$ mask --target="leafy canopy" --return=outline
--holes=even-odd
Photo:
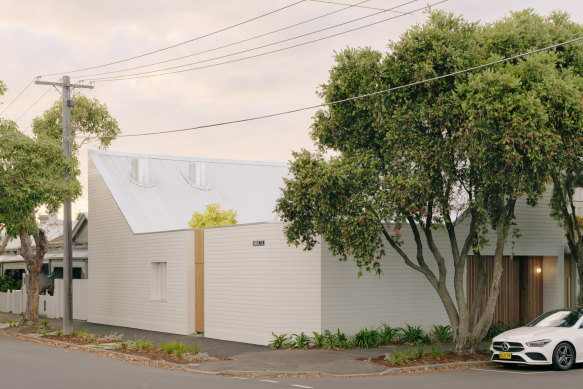
[[[231,209],[227,210],[221,210],[219,204],[211,203],[206,206],[206,210],[202,213],[195,211],[192,216],[192,218],[188,223],[190,227],[194,229],[227,225],[233,225],[237,223],[236,216],[237,216],[237,212]]]
[[[81,193],[81,185],[76,179],[65,181],[65,174],[67,170],[71,170],[74,177],[79,172],[73,162],[69,161],[63,156],[61,148],[58,142],[46,137],[31,138],[19,131],[15,122],[0,118],[0,224],[4,225],[9,235],[15,237],[23,230],[32,235],[36,234],[37,225],[33,215],[40,206],[45,205],[51,211],[57,211],[64,197],[68,196],[74,199]]]
[[[99,140],[99,149],[106,149],[121,131],[120,130],[116,119],[111,116],[106,105],[100,102],[95,98],[91,99],[77,92],[73,97],[75,105],[71,110],[71,132],[72,138],[79,134],[97,137]],[[62,139],[62,100],[57,100],[52,107],[45,111],[42,116],[37,117],[33,120],[32,129],[35,134],[49,137],[53,139]],[[73,153],[75,156],[81,145],[73,142]]]

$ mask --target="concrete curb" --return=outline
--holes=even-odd
[[[97,348],[92,345],[82,345],[51,339],[43,339],[42,335],[30,334],[5,334],[13,337],[34,340],[47,345],[51,344],[75,348],[90,351],[96,354],[104,356],[118,357],[117,359],[128,361],[142,362],[156,366],[185,371],[198,374],[213,376],[234,376],[263,377],[283,377],[314,376],[324,378],[374,377],[409,372],[414,372],[433,371],[443,369],[459,367],[460,368],[476,366],[493,366],[498,365],[494,362],[488,361],[463,362],[429,365],[391,368],[375,373],[334,374],[321,371],[287,371],[283,370],[277,371],[264,370],[254,371],[235,370],[213,371],[199,370],[195,368],[202,364],[178,364],[165,361],[153,360],[149,358],[115,351],[106,349]]]
[[[371,377],[402,373],[406,372],[425,371],[433,371],[443,369],[459,367],[460,368],[476,366],[496,366],[496,363],[491,361],[474,361],[472,362],[463,362],[405,367],[401,368],[390,368],[377,373],[365,373],[339,374],[329,373],[318,371],[254,371],[228,370],[217,372],[189,369],[190,371],[212,375],[239,376],[262,377],[270,376],[287,377],[310,376],[342,378],[359,377]]]

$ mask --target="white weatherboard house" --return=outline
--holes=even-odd
[[[89,210],[91,214],[89,262],[88,321],[183,334],[204,331],[206,337],[267,345],[273,334],[339,330],[352,334],[365,327],[376,327],[385,322],[392,326],[447,324],[447,319],[442,304],[424,276],[411,269],[389,247],[383,264],[384,274],[381,278],[366,274],[359,279],[353,262],[338,262],[323,243],[308,251],[288,246],[282,232],[283,226],[272,212],[288,167],[282,164],[144,155],[91,151],[89,162]],[[507,322],[524,321],[544,311],[572,304],[576,282],[574,264],[564,253],[563,232],[548,215],[548,208],[544,199],[536,209],[519,200],[516,211],[522,237],[505,248],[506,267],[496,318]],[[193,231],[186,225],[193,211],[201,211],[211,202],[237,210],[239,225]],[[451,251],[446,237],[436,233],[437,244],[445,256]],[[415,253],[410,232],[403,228],[406,251],[414,258]],[[475,284],[475,270],[470,261],[466,284],[471,294]],[[468,228],[465,220],[457,225],[460,232]],[[492,255],[493,248],[486,248],[481,254]],[[427,249],[426,261],[432,263],[432,257]],[[448,268],[449,279],[452,283],[453,269]]]
[[[275,201],[287,169],[286,164],[119,153],[98,151],[90,151],[89,166],[89,210],[92,214],[92,223],[89,230],[89,254],[88,321],[92,322],[183,334],[195,333],[195,297],[199,299],[196,305],[200,311],[198,332],[202,330],[202,280],[199,289],[195,292],[195,232],[187,224],[195,210],[203,213],[208,203],[218,203],[224,209],[236,209],[239,223],[249,223],[272,220]],[[202,266],[196,276],[202,279]],[[202,250],[202,240],[198,246]]]

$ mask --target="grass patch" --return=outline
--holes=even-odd
[[[163,350],[168,354],[173,354],[180,358],[186,353],[193,355],[197,355],[200,351],[200,347],[197,343],[190,346],[184,343],[173,341],[168,341],[170,342],[165,342],[158,345],[159,348]]]

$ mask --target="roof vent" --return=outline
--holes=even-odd
[[[150,187],[155,186],[151,176],[150,160],[142,158],[133,158],[131,161],[131,181],[135,184],[142,187]]]
[[[190,185],[198,189],[202,190],[206,190],[210,189],[208,182],[207,166],[205,162],[197,161],[189,163],[189,170],[188,181]]]

